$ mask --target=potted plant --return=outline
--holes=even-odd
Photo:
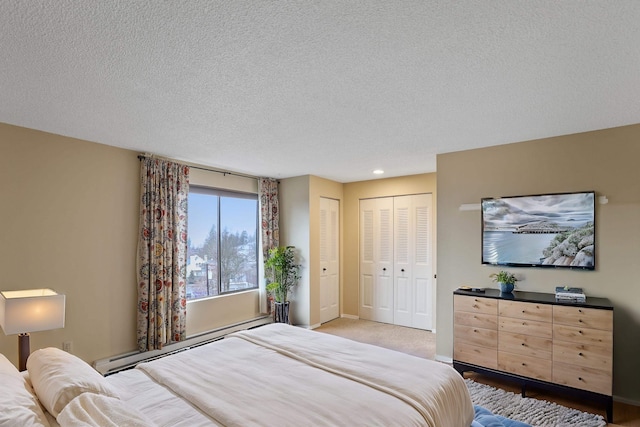
[[[497,273],[494,273],[489,276],[494,280],[492,281],[499,283],[501,292],[509,293],[513,291],[515,284],[518,280],[515,275],[506,271],[501,270]]]
[[[289,316],[289,307],[288,294],[297,283],[300,278],[299,270],[301,266],[295,263],[295,247],[291,246],[285,247],[276,247],[269,250],[267,259],[264,264],[267,283],[266,289],[269,294],[274,299],[273,308],[273,314],[274,322],[286,323],[290,323]]]

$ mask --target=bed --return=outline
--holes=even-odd
[[[251,330],[236,332],[218,341],[138,365],[133,369],[104,377],[79,358],[54,348],[38,349],[29,357],[26,373],[19,373],[5,358],[0,360],[0,425],[74,426],[196,426],[403,426],[466,427],[474,424],[474,408],[462,377],[448,365],[330,335],[282,324],[271,324]]]

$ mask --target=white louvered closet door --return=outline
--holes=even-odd
[[[408,196],[399,196],[394,198],[394,271],[395,275],[394,284],[394,324],[423,329],[433,329],[433,273],[432,230],[432,194],[421,194]]]
[[[393,323],[393,220],[393,197],[366,199],[360,201],[360,318],[387,323]]]
[[[339,317],[339,201],[334,199],[320,198],[320,313],[320,322],[323,323]]]
[[[424,329],[433,329],[433,262],[432,239],[432,194],[420,194],[418,195],[390,197],[360,200],[360,318]]]

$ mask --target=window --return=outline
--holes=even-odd
[[[247,194],[209,188],[191,186],[189,194],[187,285],[187,299],[190,300],[224,294],[258,287],[257,239],[258,221],[258,199],[256,194]]]

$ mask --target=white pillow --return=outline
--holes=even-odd
[[[4,355],[0,354],[0,427],[30,426],[47,427],[51,427],[43,412],[31,387],[24,377],[8,359]]]
[[[74,355],[52,347],[34,351],[27,360],[27,369],[37,397],[48,412],[56,418],[66,405],[79,395],[86,392],[100,394],[112,397],[119,398],[118,393],[102,376],[89,365]]]
[[[134,408],[119,399],[92,393],[85,393],[72,400],[61,412],[57,419],[61,426],[104,427],[150,427],[155,425]]]

